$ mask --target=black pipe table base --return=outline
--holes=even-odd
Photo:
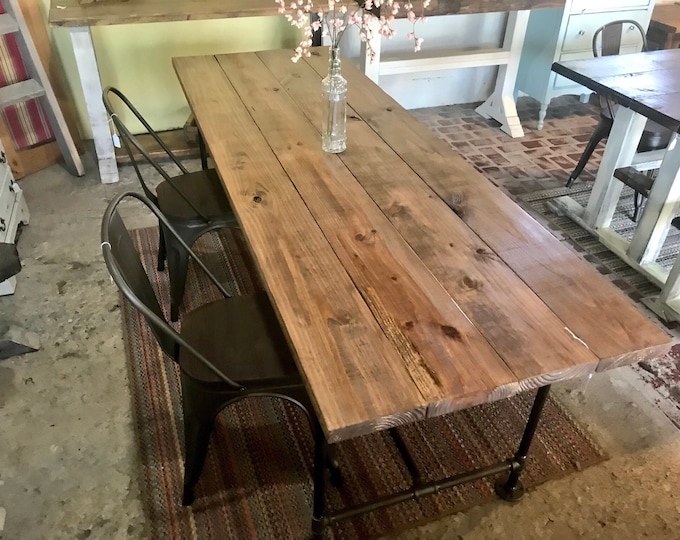
[[[412,487],[408,489],[362,504],[346,508],[331,514],[325,514],[325,497],[327,445],[321,429],[315,430],[316,444],[314,472],[314,505],[312,523],[312,539],[321,539],[326,528],[339,521],[413,499],[416,500],[424,496],[435,494],[442,490],[489,476],[506,473],[507,477],[499,479],[495,485],[495,492],[502,499],[514,503],[519,501],[524,495],[525,491],[519,477],[525,466],[529,450],[550,390],[550,384],[538,389],[518,450],[513,457],[493,465],[476,469],[433,482],[424,482],[414,462],[396,429],[391,429],[390,433],[412,477]]]

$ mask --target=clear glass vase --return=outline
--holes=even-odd
[[[341,73],[340,51],[338,47],[330,47],[329,66],[329,73],[322,81],[322,96],[323,110],[322,133],[322,148],[325,152],[334,153],[343,152],[346,148],[346,113],[347,91],[347,82]]]

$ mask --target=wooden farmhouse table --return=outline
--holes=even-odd
[[[102,183],[116,183],[119,178],[114,147],[106,112],[101,101],[102,87],[91,32],[93,26],[139,24],[161,22],[253,17],[278,15],[278,5],[272,0],[96,0],[88,2],[81,0],[50,0],[49,24],[68,28],[94,140],[100,176]],[[514,88],[530,10],[564,6],[566,0],[433,0],[426,12],[426,16],[463,15],[496,12],[509,12],[503,39],[499,47],[472,50],[468,47],[451,51],[424,51],[417,55],[381,56],[381,39],[378,34],[371,43],[377,58],[372,62],[366,60],[366,46],[362,44],[362,67],[365,73],[377,83],[380,76],[419,72],[431,72],[457,68],[499,66],[495,87],[491,95],[476,111],[483,116],[501,122],[501,129],[514,137],[524,136],[515,105]],[[355,1],[343,0],[345,4],[355,6]],[[314,5],[324,5],[324,0]]]
[[[295,356],[327,441],[331,443],[503,398],[525,390],[539,389],[517,454],[496,465],[429,484],[414,482],[413,488],[365,506],[327,515],[323,505],[323,474],[315,474],[314,532],[342,518],[492,474],[506,473],[497,491],[508,499],[518,498],[522,490],[518,481],[543,404],[552,383],[663,355],[672,344],[669,336],[633,306],[625,296],[552,235],[347,61],[342,70],[349,83],[348,148],[342,155],[325,154],[320,147],[320,80],[327,71],[327,53],[318,47],[312,57],[293,64],[286,50],[173,59],[173,64]]]
[[[656,262],[680,202],[680,93],[680,48],[624,55],[554,63],[553,70],[611,99],[619,105],[590,197],[585,209],[569,197],[560,197],[555,204],[578,223],[599,237],[600,241],[629,264],[662,288],[659,298],[646,299],[645,303],[663,318],[680,320],[680,256],[670,272]],[[628,241],[611,228],[612,219],[624,185],[613,177],[615,170],[632,165],[640,171],[660,167],[632,239]],[[635,154],[647,117],[675,132],[666,150]]]

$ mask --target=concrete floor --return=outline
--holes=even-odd
[[[138,189],[130,168],[123,170],[122,183],[112,186],[99,185],[91,159],[87,164],[88,176],[74,179],[57,166],[21,180],[31,213],[31,224],[23,230],[18,246],[24,266],[15,295],[0,298],[0,317],[40,334],[43,346],[38,352],[0,361],[0,508],[0,535],[3,539],[88,538],[144,538],[148,537],[140,495],[137,452],[133,435],[117,292],[107,274],[100,253],[99,226],[105,206],[114,194],[126,189]],[[630,368],[621,368],[589,379],[556,385],[556,394],[612,457],[603,464],[538,487],[515,506],[496,501],[404,533],[399,538],[501,539],[578,538],[680,538],[680,433],[651,401],[652,396]]]

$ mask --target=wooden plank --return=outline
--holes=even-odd
[[[81,4],[79,0],[52,0],[49,15],[50,24],[61,26],[84,26],[211,19],[278,15],[278,5],[272,0],[137,0],[133,2],[118,0],[111,0]],[[426,14],[430,16],[508,11],[565,6],[565,0],[433,0]],[[347,5],[354,6],[355,2],[348,0]],[[414,2],[416,10],[419,14],[418,2]],[[405,12],[398,15],[405,16]]]
[[[27,26],[42,63],[45,67],[77,149],[80,154],[83,150],[83,144],[79,134],[74,107],[71,97],[64,90],[63,69],[58,65],[58,61],[52,51],[43,20],[39,11],[38,0],[19,0],[19,4]],[[15,146],[4,119],[0,116],[0,139],[4,146],[14,179],[16,180],[43,169],[63,159],[61,151],[56,141],[47,142],[38,146],[17,150]]]
[[[519,382],[518,388],[523,390],[554,381],[595,371],[597,358],[581,344],[547,307],[450,209],[400,158],[351,110],[348,131],[349,149],[338,155],[389,220],[510,368]],[[272,93],[274,86],[259,69],[258,76],[265,81],[267,100],[279,111],[299,108],[315,126],[321,126],[321,111],[318,88],[320,78],[306,63],[286,64],[287,51],[269,51],[257,54],[296,103],[282,103],[281,92]],[[316,129],[311,140],[304,143],[318,145],[319,133]],[[244,76],[233,66],[231,78]],[[267,106],[259,102],[255,109],[259,111]],[[256,72],[255,68],[249,65],[248,73]],[[295,126],[296,138],[301,130]],[[443,402],[437,409],[445,410]]]
[[[379,67],[379,74],[382,76],[464,68],[472,67],[493,66],[507,64],[510,59],[510,51],[501,48],[481,49],[473,52],[467,51],[433,51],[415,56],[411,50],[407,56],[403,54],[384,55],[380,58]]]
[[[0,15],[0,35],[4,35],[18,31],[18,26],[16,21],[10,14],[4,13]]]
[[[626,297],[553,236],[449,147],[352,66],[344,62],[342,71],[349,84],[350,105],[437,194],[543,301],[592,352],[601,359],[600,365],[629,357],[630,351],[639,351],[665,344],[670,348],[670,339],[666,333],[638,311]],[[306,60],[322,75],[327,69],[327,57],[320,52]]]
[[[7,86],[0,88],[0,107],[5,107],[25,101],[29,99],[38,98],[44,95],[45,92],[41,85],[36,81],[32,79],[27,80],[11,84]]]
[[[454,15],[473,14],[477,13],[518,11],[534,9],[565,7],[565,0],[503,0],[499,1],[495,0],[432,0],[429,7],[426,11],[426,16],[443,15]],[[415,7],[418,14],[418,2],[414,2]]]
[[[49,15],[50,24],[60,26],[86,26],[196,20],[278,15],[278,5],[272,0],[199,0],[195,1],[183,0],[137,0],[130,2],[119,0],[112,0],[81,5],[79,0],[52,0]]]
[[[45,93],[41,101],[45,115],[49,122],[65,162],[65,166],[70,173],[76,176],[84,176],[84,168],[79,154],[55,93],[52,87],[45,68],[42,62],[23,16],[18,0],[6,0],[4,4],[6,11],[14,16],[19,26],[19,32],[17,36],[16,43],[23,59],[26,70],[29,76],[38,83]]]
[[[198,158],[200,154],[199,148],[197,143],[190,143],[186,141],[185,136],[186,131],[183,129],[177,129],[160,132],[158,134],[163,142],[168,146],[175,156],[181,159]],[[148,151],[152,158],[163,161],[169,158],[165,152],[150,134],[142,134],[136,136],[141,145]],[[122,164],[127,164],[131,163],[130,157],[124,147],[115,149],[117,163]],[[133,146],[133,156],[137,162],[144,162],[143,156]]]
[[[397,231],[336,155],[321,152],[319,134],[254,53],[218,55],[218,61],[299,193],[344,267],[388,337],[400,353],[417,387],[428,402],[448,401],[452,408],[462,408],[485,401],[498,387],[513,384],[516,379],[506,365]],[[309,107],[319,110],[321,104],[318,99],[308,102]],[[374,132],[368,144],[380,141]],[[285,224],[276,224],[273,228],[283,228]],[[314,82],[318,84],[318,77],[313,73]]]
[[[19,5],[29,32],[57,99],[76,147],[81,154],[84,150],[83,143],[80,135],[73,97],[67,90],[67,86],[64,69],[58,56],[53,53],[52,47],[40,6],[41,0],[19,0]],[[26,156],[24,167],[29,167],[33,165],[31,156]],[[42,168],[56,161],[43,161]],[[51,144],[57,146],[56,142]]]
[[[311,396],[326,434],[330,442],[421,418],[425,415],[426,402],[417,389],[399,354],[385,336],[366,304],[333,252],[327,241],[214,57],[185,57],[172,60],[181,84],[212,154],[228,195],[260,270],[271,299],[289,339],[303,376],[312,390]]]

